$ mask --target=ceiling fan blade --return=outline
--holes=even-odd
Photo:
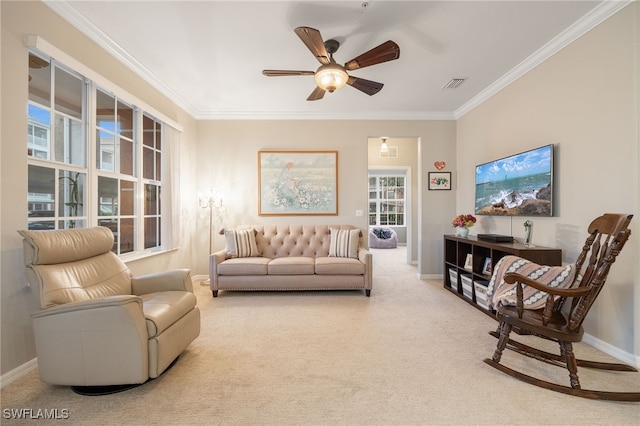
[[[271,77],[278,76],[300,76],[313,75],[316,73],[313,71],[309,71],[289,70],[263,70],[262,73],[263,75]]]
[[[381,63],[398,59],[400,55],[400,48],[394,41],[389,40],[349,61],[345,64],[345,68],[349,71],[358,69]]]
[[[325,65],[330,63],[330,59],[325,47],[322,37],[319,31],[313,28],[307,27],[297,27],[294,31],[299,37],[320,63]]]
[[[350,76],[347,82],[347,84],[371,96],[377,93],[385,86],[381,83],[351,76]]]
[[[319,100],[323,98],[326,91],[320,88],[321,87],[316,87],[312,93],[311,93],[307,99],[307,101],[312,101]]]

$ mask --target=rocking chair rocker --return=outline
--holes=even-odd
[[[483,360],[489,365],[509,375],[534,385],[566,394],[593,399],[624,401],[640,401],[640,392],[614,392],[582,389],[577,374],[577,366],[617,371],[637,372],[636,368],[623,364],[596,362],[577,359],[573,351],[572,342],[581,342],[584,331],[582,324],[593,303],[603,287],[612,264],[630,236],[629,223],[634,215],[616,214],[605,214],[592,222],[588,228],[589,235],[575,265],[575,274],[571,288],[560,289],[549,287],[525,276],[512,272],[504,273],[504,283],[515,285],[517,301],[515,306],[499,304],[496,308],[499,325],[497,331],[489,333],[499,339],[493,357]],[[521,373],[500,363],[504,348],[508,348],[523,355],[554,365],[568,368],[571,387],[546,381]],[[509,335],[513,328],[527,334],[557,342],[560,347],[560,355],[545,352],[510,339]],[[526,309],[523,302],[523,286],[528,286],[547,293],[544,309]],[[569,309],[562,309],[566,302]]]

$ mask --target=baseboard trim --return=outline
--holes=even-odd
[[[441,280],[443,279],[443,275],[441,274],[423,274],[417,273],[417,278],[421,280]]]
[[[610,344],[592,336],[586,333],[583,336],[583,342],[615,358],[627,364],[636,368],[640,368],[640,356],[632,354]]]
[[[7,385],[21,378],[33,370],[37,368],[37,358],[34,358],[26,363],[4,374],[0,378],[0,389],[4,388]]]

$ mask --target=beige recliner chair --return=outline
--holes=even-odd
[[[189,270],[184,269],[133,277],[126,265],[111,251],[114,240],[111,230],[105,227],[47,231],[18,231],[24,238],[24,257],[27,278],[33,292],[39,300],[41,309],[32,315],[40,379],[46,383],[79,387],[103,387],[140,384],[161,374],[200,333],[200,312],[197,306]]]

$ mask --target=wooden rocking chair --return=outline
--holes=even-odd
[[[571,288],[559,289],[548,287],[525,276],[510,272],[504,274],[504,281],[509,284],[516,284],[517,306],[501,305],[496,306],[499,323],[497,331],[489,334],[499,338],[493,357],[483,360],[489,365],[507,374],[531,384],[562,393],[593,399],[624,401],[640,401],[640,392],[614,392],[582,389],[577,374],[577,366],[609,370],[637,372],[635,368],[622,364],[596,362],[577,359],[573,351],[572,343],[581,341],[584,333],[582,324],[593,303],[603,287],[612,264],[630,236],[629,223],[634,215],[614,214],[605,214],[592,222],[588,229],[589,235],[575,265],[576,274]],[[522,354],[558,366],[565,366],[569,371],[570,387],[538,379],[514,370],[499,363],[505,347]],[[517,331],[557,342],[560,347],[560,355],[545,352],[510,339],[509,335],[514,327]],[[536,310],[525,309],[523,302],[523,286],[529,286],[547,293],[545,308]]]

